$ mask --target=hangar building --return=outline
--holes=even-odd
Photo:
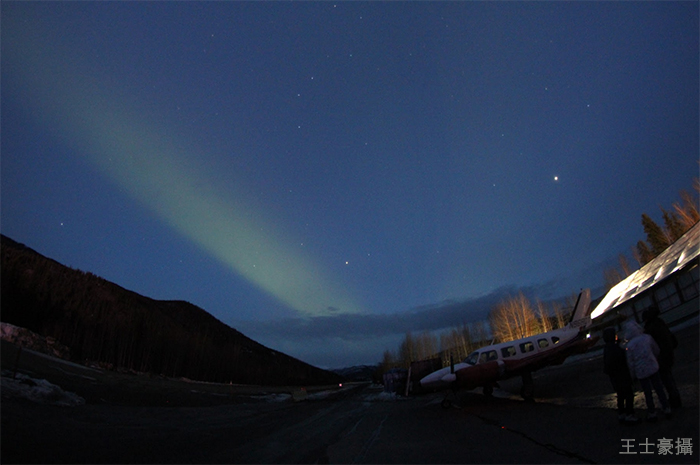
[[[633,316],[640,323],[642,312],[647,308],[655,304],[659,309],[662,317],[669,324],[687,320],[698,314],[699,308],[699,285],[700,223],[696,223],[691,229],[654,259],[613,287],[603,298],[591,314],[596,327],[607,326]]]

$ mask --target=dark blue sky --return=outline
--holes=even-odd
[[[659,206],[669,207],[698,174],[698,2],[108,2],[2,2],[2,233],[48,256],[153,298],[188,300],[264,344],[324,367],[377,362],[385,349],[393,349],[406,330],[438,329],[478,317],[505,293],[524,288],[543,299],[569,295],[584,287],[600,288],[604,269],[644,237],[639,218],[644,211],[659,219]]]

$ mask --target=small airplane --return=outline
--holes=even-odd
[[[597,342],[598,337],[591,338],[586,329],[591,324],[590,311],[590,289],[584,289],[579,295],[571,319],[565,327],[547,332],[519,339],[483,347],[471,353],[460,363],[454,364],[431,373],[420,380],[421,388],[439,390],[450,389],[442,403],[443,407],[449,407],[451,403],[448,398],[451,392],[455,392],[459,389],[472,389],[483,386],[484,395],[491,396],[498,380],[519,376],[523,377],[522,397],[527,401],[534,401],[534,387],[531,373],[546,366],[562,364],[566,358],[572,355],[585,352]]]

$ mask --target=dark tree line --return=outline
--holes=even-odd
[[[261,345],[221,322],[199,307],[183,301],[159,301],[142,296],[87,272],[69,268],[34,251],[2,235],[1,250],[1,283],[2,321],[29,329],[41,335],[53,337],[71,349],[71,358],[78,362],[93,361],[109,367],[205,381],[271,385],[305,385],[334,383],[341,380],[337,375],[315,367]]]
[[[646,236],[646,241],[639,241],[636,246],[635,255],[641,267],[652,260],[683,235],[700,220],[700,215],[697,198],[687,191],[680,191],[681,201],[674,203],[671,210],[661,209],[663,222],[663,226],[658,225],[648,214],[642,214],[641,222]],[[694,181],[694,190],[700,193],[700,181],[697,177]]]
[[[646,239],[638,241],[636,245],[632,247],[632,255],[641,268],[655,258],[682,236],[700,220],[700,206],[696,195],[700,192],[700,180],[695,178],[693,184],[694,194],[685,190],[680,191],[680,201],[675,202],[669,210],[660,207],[661,212],[662,224],[657,223],[646,213],[641,214],[641,222]],[[619,254],[619,267],[612,267],[604,270],[604,277],[607,289],[609,290],[636,270],[630,263],[624,254]]]

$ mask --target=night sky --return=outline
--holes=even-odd
[[[385,349],[395,350],[405,331],[436,330],[479,318],[503,296],[521,289],[544,300],[571,295],[586,286],[602,292],[603,272],[644,236],[639,217],[646,212],[661,222],[659,206],[669,208],[699,173],[698,2],[107,2],[2,2],[2,233],[66,265],[92,273],[155,299],[187,300],[267,346],[325,368],[379,362]]]

